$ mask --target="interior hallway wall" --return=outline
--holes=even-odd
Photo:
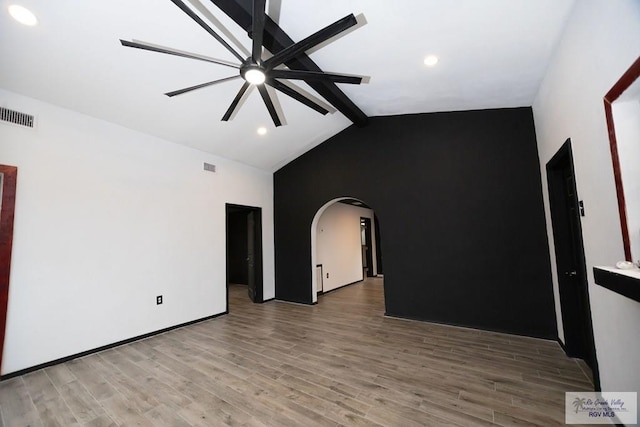
[[[264,298],[274,298],[273,217],[273,185],[271,173],[262,171],[0,89],[2,106],[36,115],[38,127],[34,130],[0,124],[0,163],[18,167],[13,248],[7,324],[2,375],[186,322],[226,312],[225,203],[262,207],[263,220]],[[217,173],[203,171],[203,162],[216,164]],[[156,305],[156,295],[164,295],[164,304]]]
[[[633,0],[617,0],[609,3],[596,0],[581,0],[576,2],[564,33],[533,106],[543,182],[546,218],[553,263],[553,278],[559,334],[564,340],[558,293],[558,286],[549,209],[545,165],[567,138],[571,138],[575,165],[576,183],[579,199],[584,200],[586,216],[582,218],[582,224],[595,343],[600,372],[602,389],[609,391],[636,391],[640,390],[640,316],[640,304],[594,284],[592,266],[612,266],[624,256],[609,143],[604,110],[603,97],[640,54],[640,2]]]

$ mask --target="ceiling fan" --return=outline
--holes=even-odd
[[[328,107],[296,90],[279,80],[282,79],[300,80],[312,82],[323,81],[336,83],[361,84],[363,77],[315,71],[284,69],[283,64],[354,26],[359,22],[352,13],[304,39],[281,50],[264,61],[262,56],[266,17],[266,0],[253,0],[252,9],[252,24],[249,36],[252,40],[251,56],[245,58],[216,32],[197,14],[181,0],[170,0],[227,49],[241,63],[237,64],[197,54],[135,40],[130,41],[120,40],[123,46],[194,59],[234,68],[239,72],[235,75],[164,93],[170,97],[235,79],[242,78],[244,82],[238,93],[223,116],[222,121],[230,120],[250,87],[256,86],[276,127],[283,125],[266,85],[289,96],[323,115],[329,112]],[[196,0],[190,0],[201,12],[207,10]]]

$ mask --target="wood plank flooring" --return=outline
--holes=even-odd
[[[593,390],[593,386],[576,361],[566,357],[556,342],[384,317],[382,278],[369,280],[320,296],[318,305],[306,306],[275,301],[253,305],[246,296],[246,287],[235,285],[230,288],[230,314],[24,375],[0,383],[0,425],[9,426],[312,426],[483,426],[564,425],[564,392]]]

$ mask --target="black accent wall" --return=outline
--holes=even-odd
[[[332,199],[346,196],[361,199],[374,210],[379,221],[384,257],[385,312],[389,315],[547,338],[557,338],[549,256],[542,198],[541,181],[532,112],[530,108],[503,109],[380,117],[371,118],[369,126],[362,128],[352,126],[283,167],[274,174],[276,293],[277,299],[311,303],[311,224],[318,209]]]

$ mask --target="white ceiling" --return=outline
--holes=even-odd
[[[171,98],[162,93],[235,74],[234,69],[194,60],[122,47],[118,39],[137,39],[235,62],[235,58],[169,0],[111,0],[107,1],[51,0],[1,0],[0,25],[0,87],[172,141],[263,169],[272,171],[352,124],[339,112],[323,116],[281,94],[277,94],[288,125],[275,128],[257,91],[253,92],[231,122],[219,121],[242,84],[239,79]],[[364,15],[367,23],[309,55],[325,71],[371,76],[368,85],[337,85],[369,116],[507,107],[531,106],[574,0],[274,0],[267,4],[273,18],[295,42],[351,13]],[[40,20],[36,27],[24,27],[8,17],[7,6],[15,2],[30,8]],[[250,48],[249,37],[208,0],[201,0],[225,26]],[[437,54],[441,61],[431,69],[422,63],[427,54]],[[269,131],[266,136],[258,136],[255,129],[265,125]]]

